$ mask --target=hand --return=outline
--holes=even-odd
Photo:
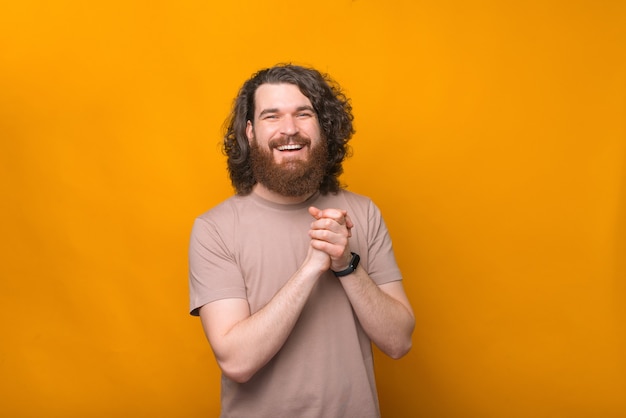
[[[302,267],[307,267],[313,269],[317,274],[321,274],[325,272],[330,269],[331,265],[331,260],[330,256],[326,253],[318,249],[314,248],[314,245],[309,245],[308,253]]]
[[[339,209],[327,209],[321,210],[314,207],[310,207],[309,212],[315,219],[311,225],[309,235],[312,239],[311,244],[312,247],[325,253],[330,257],[330,269],[336,271],[340,271],[346,268],[349,264],[351,257],[348,239],[351,235],[351,230],[354,225],[347,213],[347,211]]]

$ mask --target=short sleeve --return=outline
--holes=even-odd
[[[401,273],[396,261],[390,235],[379,208],[370,200],[367,211],[368,221],[367,241],[368,245],[368,273],[374,282],[378,285],[402,279]]]
[[[233,298],[246,298],[245,284],[241,272],[234,259],[232,248],[229,247],[227,231],[223,228],[218,227],[217,222],[210,219],[200,217],[195,220],[192,230],[189,247],[189,279],[190,315],[199,316],[199,308],[206,304],[220,299]]]

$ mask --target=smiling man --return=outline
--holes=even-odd
[[[196,219],[190,240],[190,313],[199,317],[222,373],[221,417],[287,417],[291,418],[380,417],[372,357],[372,342],[393,359],[402,357],[410,350],[415,318],[402,285],[402,277],[395,260],[388,231],[377,207],[371,200],[343,189],[338,180],[353,132],[351,106],[338,85],[314,69],[282,64],[258,72],[242,86],[228,121],[224,144],[230,177],[237,194]]]

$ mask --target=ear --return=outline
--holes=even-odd
[[[254,129],[251,121],[249,120],[248,119],[246,126],[246,135],[248,139],[249,142],[253,140],[254,136]]]

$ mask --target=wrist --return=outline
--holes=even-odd
[[[354,272],[358,266],[358,265],[360,261],[360,257],[357,253],[351,252],[351,258],[346,267],[340,270],[332,270],[336,277],[342,277],[350,274]]]

